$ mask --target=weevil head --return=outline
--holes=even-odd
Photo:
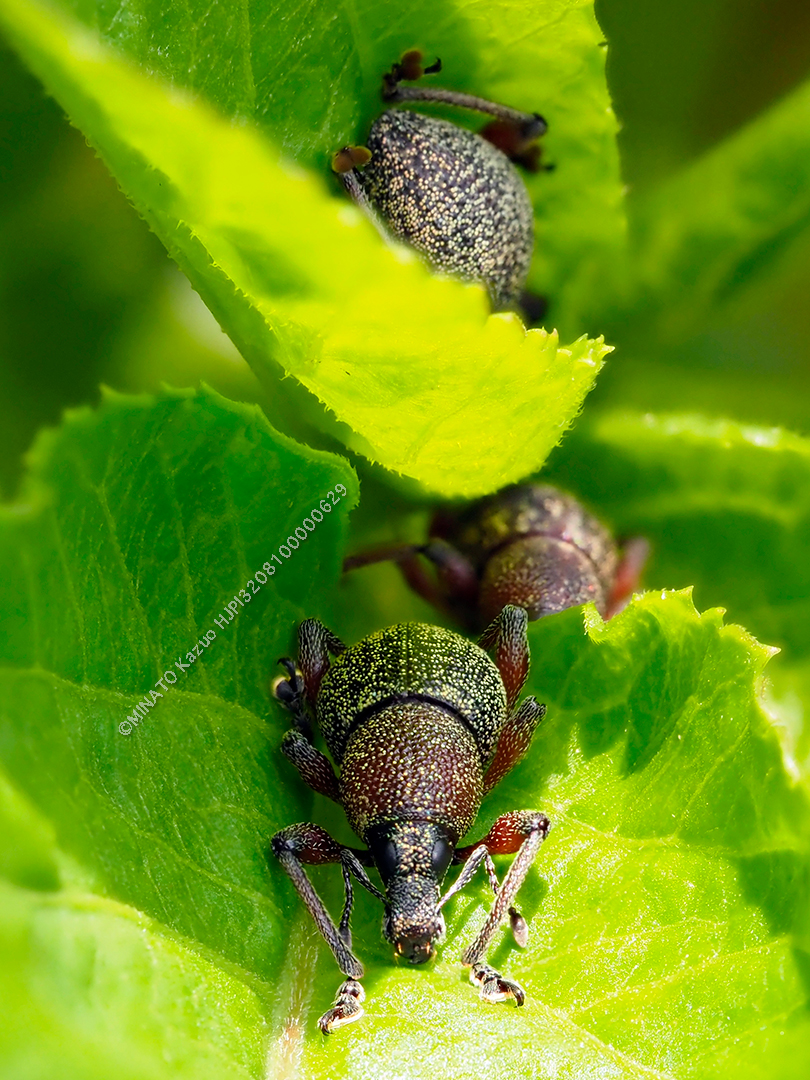
[[[378,826],[370,831],[367,840],[385,887],[386,898],[383,922],[383,936],[394,945],[395,955],[413,964],[423,963],[435,956],[437,943],[445,932],[444,918],[438,907],[441,882],[452,858],[455,844],[447,829],[434,823],[406,822]]]

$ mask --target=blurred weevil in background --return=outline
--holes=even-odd
[[[371,125],[367,147],[346,146],[334,156],[332,166],[353,199],[380,229],[420,251],[436,271],[486,285],[494,311],[518,306],[532,257],[534,244],[533,209],[526,187],[511,160],[535,172],[539,167],[540,149],[535,140],[547,130],[542,116],[518,111],[473,95],[437,88],[401,87],[401,81],[412,81],[441,70],[440,61],[423,69],[421,53],[412,50],[383,78],[383,97],[388,103],[433,102],[461,107],[495,116],[479,135],[446,121],[406,110],[387,110]]]
[[[525,484],[512,486],[475,503],[459,513],[438,511],[432,520],[427,544],[392,543],[350,556],[343,562],[346,571],[382,561],[396,561],[410,586],[425,599],[472,631],[486,625],[508,603],[524,608],[531,620],[591,601],[606,619],[622,609],[638,583],[649,551],[646,539],[632,538],[619,550],[608,529],[573,497],[549,485]],[[428,573],[420,558],[428,559],[435,567],[435,576]]]
[[[282,750],[312,789],[340,804],[367,850],[343,846],[314,822],[285,827],[272,838],[272,846],[345,976],[332,1007],[318,1020],[325,1034],[363,1014],[362,966],[353,953],[349,923],[353,903],[352,876],[384,904],[383,933],[401,957],[416,965],[430,959],[445,929],[442,906],[468,884],[482,862],[496,898],[484,924],[461,958],[484,1001],[495,1003],[511,997],[522,1006],[525,995],[519,984],[504,977],[485,962],[486,950],[497,927],[508,913],[515,942],[525,947],[529,928],[512,903],[550,827],[546,815],[536,811],[513,811],[498,818],[482,841],[459,848],[458,842],[474,824],[483,797],[523,758],[545,710],[532,696],[517,704],[529,670],[526,612],[507,605],[487,629],[478,646],[452,631],[421,623],[399,624],[374,633],[348,648],[321,623],[311,618],[300,625],[298,669],[291,659],[280,660],[288,675],[275,680],[274,693],[292,715],[293,727],[282,740]],[[305,874],[304,864],[340,863],[345,887],[345,906],[337,927]],[[491,855],[517,853],[503,881],[499,885]],[[451,862],[464,864],[455,883],[442,895],[439,888]],[[338,770],[314,745],[313,714]],[[385,892],[374,886],[363,867],[376,866]]]

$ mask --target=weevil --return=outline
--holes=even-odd
[[[427,544],[389,544],[347,557],[343,567],[347,571],[387,559],[398,563],[409,585],[424,598],[471,630],[487,624],[506,603],[523,607],[531,620],[591,601],[606,619],[622,609],[639,581],[649,550],[646,540],[634,536],[620,550],[607,528],[575,498],[550,485],[522,484],[508,487],[458,513],[438,512],[432,520]],[[420,559],[427,559],[435,569],[435,575],[428,574]]]
[[[521,987],[486,963],[486,951],[498,925],[508,916],[516,943],[527,945],[528,925],[513,903],[550,825],[547,816],[537,811],[513,811],[500,816],[480,842],[458,846],[474,823],[483,797],[523,758],[546,708],[530,696],[517,704],[529,670],[526,612],[507,605],[476,644],[451,631],[423,623],[404,623],[380,630],[348,648],[318,620],[308,619],[300,625],[298,665],[288,658],[280,660],[287,674],[275,682],[275,695],[292,715],[292,727],[283,738],[282,750],[311,788],[342,806],[364,849],[342,845],[315,823],[295,824],[276,833],[271,845],[345,976],[333,1004],[318,1021],[324,1034],[361,1017],[364,967],[353,953],[350,920],[353,904],[353,878],[384,904],[383,933],[399,957],[416,965],[431,959],[446,928],[441,908],[468,883],[483,864],[495,900],[483,925],[461,958],[484,1001],[494,1003],[511,998],[520,1006],[526,997]],[[346,897],[337,926],[306,875],[305,865],[340,864]],[[517,854],[500,884],[491,855]],[[457,880],[442,893],[441,885],[451,863],[463,864]],[[314,718],[336,765],[314,745]],[[378,890],[365,870],[374,866],[384,887]]]
[[[388,109],[372,123],[366,147],[345,146],[333,156],[332,166],[350,195],[382,233],[403,241],[419,251],[436,271],[467,280],[485,283],[494,311],[516,307],[520,300],[534,248],[533,208],[524,183],[512,160],[535,172],[539,167],[540,150],[536,141],[548,128],[540,114],[526,113],[469,94],[443,89],[400,85],[440,71],[441,61],[424,68],[420,52],[411,50],[384,76],[382,97],[388,103],[436,102],[494,116],[479,135],[449,122],[407,110]]]

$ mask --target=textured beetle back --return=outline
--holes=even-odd
[[[423,253],[436,270],[467,280],[483,282],[487,286],[495,311],[517,305],[527,275],[533,252],[533,209],[521,177],[506,156],[480,136],[448,122],[409,111],[388,110],[373,123],[367,144],[372,160],[358,173],[361,186],[393,234]]]
[[[546,535],[520,537],[496,551],[486,563],[480,586],[479,605],[483,622],[492,621],[508,602],[526,610],[530,621],[592,601],[604,617],[607,598],[604,584],[588,556],[571,543]]]
[[[572,496],[548,485],[523,484],[508,487],[473,507],[459,521],[452,539],[473,561],[480,572],[495,550],[521,537],[544,536],[571,544],[590,561],[603,584],[609,582],[615,573],[618,560],[615,544],[607,528]]]
[[[317,700],[317,718],[327,744],[338,763],[342,761],[349,737],[362,721],[362,715],[387,702],[428,698],[441,703],[458,715],[474,737],[484,764],[491,758],[506,714],[506,694],[499,672],[489,657],[480,647],[451,631],[422,623],[405,623],[377,631],[348,649],[334,660],[321,685]]]

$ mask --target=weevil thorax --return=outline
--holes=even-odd
[[[382,114],[372,126],[367,143],[372,159],[357,173],[360,184],[393,236],[418,249],[437,272],[486,284],[495,311],[516,306],[526,279],[534,247],[533,210],[524,182],[504,153],[480,136],[455,124],[407,110],[391,110]]]
[[[507,488],[460,517],[453,540],[475,564],[480,576],[479,606],[483,623],[490,622],[507,603],[525,607],[531,620],[590,601],[604,614],[606,601],[618,562],[616,546],[608,530],[574,498],[551,486],[525,484]]]
[[[453,631],[422,623],[403,623],[376,631],[336,657],[321,684],[316,704],[317,720],[335,762],[341,766],[351,737],[368,726],[373,718],[398,705],[424,704],[430,707],[432,720],[439,712],[454,719],[453,731],[467,730],[483,763],[491,760],[505,716],[505,692],[499,672],[487,654],[480,647]],[[409,710],[406,715],[395,714],[391,728],[407,729],[423,718],[420,710]]]

